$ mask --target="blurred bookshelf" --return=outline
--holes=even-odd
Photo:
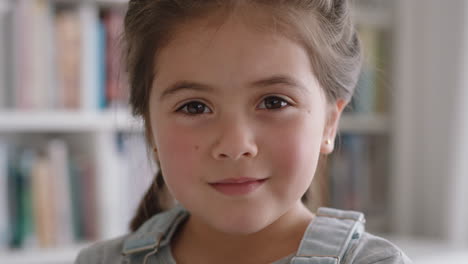
[[[118,36],[127,0],[19,0],[0,3],[0,38],[5,40],[0,45],[0,196],[0,223],[0,263],[72,263],[79,249],[93,241],[110,238],[126,233],[129,220],[141,196],[151,181],[155,168],[147,156],[141,120],[132,117],[127,109],[126,79],[118,60]],[[393,111],[391,104],[393,49],[391,42],[394,32],[393,1],[371,0],[355,1],[354,15],[365,46],[365,66],[357,88],[356,94],[341,120],[335,151],[331,156],[325,179],[326,194],[320,193],[311,208],[326,206],[363,211],[367,217],[367,227],[370,232],[386,233],[391,231],[388,181],[391,176],[390,161],[394,151],[391,147]],[[45,185],[62,186],[62,192]]]
[[[328,159],[326,169],[314,178],[312,195],[314,196],[309,207],[313,210],[321,206],[328,206],[343,209],[361,211],[365,213],[367,221],[366,228],[370,233],[386,233],[391,232],[392,223],[388,221],[391,213],[388,209],[391,200],[389,187],[392,175],[391,160],[396,150],[392,148],[393,134],[392,125],[394,118],[392,104],[394,89],[393,85],[394,81],[392,72],[396,50],[392,45],[395,32],[395,9],[396,1],[368,0],[353,1],[354,7],[352,12],[361,40],[364,52],[364,61],[362,71],[353,98],[343,114],[335,144],[335,149]]]
[[[118,110],[105,110],[101,112],[89,113],[84,113],[73,111],[5,111],[0,112],[0,131],[3,133],[26,132],[95,132],[105,130],[109,130],[133,132],[143,132],[142,120],[133,117],[123,108]]]

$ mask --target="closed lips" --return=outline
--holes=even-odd
[[[262,181],[266,180],[266,178],[262,179],[252,178],[231,178],[227,179],[212,183],[210,184],[238,184],[252,182],[258,181]]]

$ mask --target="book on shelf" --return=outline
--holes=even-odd
[[[15,33],[13,16],[14,14],[13,9],[13,5],[8,1],[2,1],[3,7],[3,12],[4,13],[0,14],[1,19],[2,35],[0,36],[3,41],[1,41],[0,45],[3,52],[3,60],[0,64],[1,71],[0,75],[4,74],[3,75],[3,81],[0,80],[0,84],[3,85],[3,88],[0,87],[0,97],[4,97],[0,101],[0,109],[10,108],[14,105],[11,99],[14,97],[14,72],[15,67],[13,54],[15,50],[15,42],[14,35]]]
[[[12,231],[11,236],[11,243],[12,247],[16,247],[23,246],[28,247],[32,246],[35,240],[34,228],[32,222],[33,213],[31,191],[31,171],[36,153],[32,150],[25,150],[14,154],[17,161],[14,165],[9,168],[8,186],[10,222]]]
[[[389,85],[387,81],[389,77],[384,73],[388,71],[389,48],[385,46],[386,44],[386,38],[387,34],[386,29],[384,29],[370,25],[358,25],[357,28],[363,49],[363,63],[360,75],[356,87],[355,92],[348,108],[345,109],[346,112],[367,113],[382,113],[388,111],[386,102],[388,99],[386,95],[388,94]]]
[[[58,97],[57,104],[58,108],[73,109],[77,109],[80,103],[78,99],[82,98],[79,96],[80,88],[82,85],[79,78],[80,66],[82,62],[80,27],[79,15],[76,8],[69,8],[58,9],[55,13],[55,33],[56,55],[57,85],[57,93]]]
[[[7,155],[8,151],[7,147],[8,147],[7,143],[0,139],[0,250],[8,246],[9,238],[9,229],[10,225],[9,220],[8,204],[8,200],[6,196],[8,189],[7,183],[8,167]]]
[[[94,228],[85,225],[95,225],[95,220],[89,220],[84,224],[82,218],[96,215],[88,206],[78,200],[88,196],[94,197],[89,188],[89,177],[93,177],[92,172],[83,167],[83,174],[78,175],[74,172],[79,171],[76,167],[72,170],[68,147],[64,140],[58,139],[52,139],[40,148],[7,143],[0,144],[0,163],[2,171],[1,179],[7,186],[6,191],[0,193],[0,201],[7,201],[6,208],[0,208],[0,232],[4,233],[2,247],[21,248],[39,247],[43,248],[61,246],[84,240],[93,240],[95,235],[81,230],[89,230]],[[96,201],[90,201],[91,205]],[[80,223],[83,226],[77,227]],[[75,192],[80,192],[79,196]]]
[[[0,9],[0,33],[3,41],[0,45],[0,58],[7,57],[1,60],[0,67],[0,108],[11,108],[20,110],[35,109],[57,109],[97,111],[110,106],[125,106],[128,99],[126,74],[120,58],[120,35],[123,29],[123,16],[122,7],[101,7],[95,3],[82,1],[63,1],[19,0],[11,2],[7,9]]]
[[[72,234],[72,227],[73,221],[70,208],[71,208],[71,191],[69,167],[70,166],[69,155],[69,151],[65,141],[58,139],[51,139],[47,144],[46,148],[47,154],[50,160],[50,164],[52,169],[51,174],[53,180],[52,182],[55,188],[55,206],[57,207],[56,212],[56,230],[57,234],[56,239],[57,244],[65,245],[73,243]]]
[[[0,109],[6,108],[7,84],[6,78],[7,76],[6,72],[8,67],[7,60],[7,51],[8,47],[6,42],[8,42],[6,38],[8,34],[7,32],[8,24],[8,15],[10,11],[9,7],[8,2],[1,4],[0,2],[0,61]]]
[[[0,189],[0,248],[50,248],[69,245],[84,241],[92,241],[103,239],[99,223],[103,223],[112,231],[111,236],[123,235],[129,231],[129,224],[145,192],[149,187],[154,176],[155,165],[147,154],[146,144],[141,133],[115,133],[110,140],[112,144],[107,162],[113,169],[106,172],[105,182],[101,182],[97,177],[96,165],[90,153],[78,152],[73,145],[60,138],[42,138],[42,142],[33,144],[9,142],[0,138]],[[104,211],[102,205],[107,206]],[[110,200],[110,203],[101,203]]]
[[[375,216],[383,215],[383,208],[385,208],[386,200],[386,194],[381,188],[387,184],[388,174],[385,164],[385,156],[382,155],[382,146],[378,146],[381,140],[376,136],[353,134],[343,134],[338,137],[337,144],[338,144],[330,158],[329,176],[330,196],[330,206],[342,209],[362,211],[366,214],[370,223]],[[385,223],[379,223],[381,226],[375,225],[375,230],[381,230],[385,227]]]
[[[55,243],[54,238],[57,234],[55,228],[57,224],[54,214],[56,208],[53,203],[50,202],[54,200],[55,193],[54,182],[52,178],[53,174],[49,158],[42,154],[38,155],[31,173],[33,194],[32,200],[33,202],[34,214],[36,226],[36,230],[39,246],[44,247],[52,247]]]
[[[96,23],[97,33],[97,57],[96,55],[98,69],[97,70],[98,75],[97,80],[98,91],[97,96],[97,104],[98,108],[103,109],[106,107],[106,91],[105,87],[106,87],[107,76],[108,74],[106,70],[106,48],[107,44],[106,39],[106,29],[104,24],[101,20]],[[95,97],[94,96],[91,92],[91,96]]]
[[[106,74],[106,98],[108,102],[119,107],[125,107],[129,97],[126,87],[123,83],[127,83],[127,78],[123,68],[121,53],[120,37],[123,27],[123,23],[124,13],[119,9],[111,9],[103,11],[102,15],[106,36],[105,42],[106,52],[106,65],[108,74]]]

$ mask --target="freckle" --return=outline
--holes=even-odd
[[[196,145],[195,148],[195,150],[198,150],[199,148],[200,147]]]

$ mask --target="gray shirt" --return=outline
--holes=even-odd
[[[409,259],[397,246],[386,240],[368,233],[364,231],[365,217],[360,212],[321,207],[317,212],[316,216],[311,222],[306,230],[296,253],[276,261],[272,264],[329,264],[349,264],[353,263],[366,264],[395,264],[412,263]],[[179,204],[170,210],[156,215],[147,221],[135,232],[110,240],[99,242],[81,251],[76,260],[75,264],[114,263],[125,263],[129,264],[142,263],[176,264],[171,252],[170,242],[177,229],[190,214]]]

